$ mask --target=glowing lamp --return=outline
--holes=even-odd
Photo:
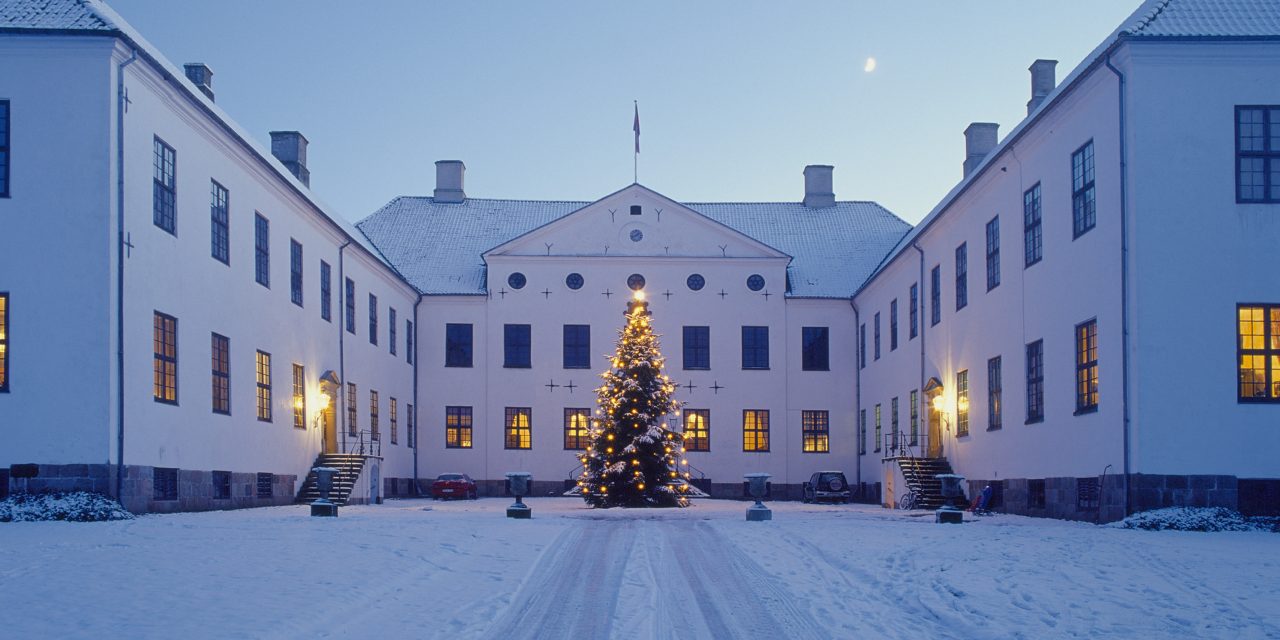
[[[319,395],[319,403],[322,408],[329,408],[332,398],[328,393],[321,392]]]
[[[945,402],[944,401],[943,396],[939,395],[934,397],[931,401],[931,405],[934,410],[939,412],[943,411]]]
[[[643,290],[636,290],[633,295],[634,300],[639,301],[644,301],[645,297]]]

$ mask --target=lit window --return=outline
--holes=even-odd
[[[225,264],[229,264],[229,195],[227,190],[221,185],[215,181],[211,181],[211,254],[213,258]]]
[[[825,453],[829,452],[829,412],[825,410],[802,410],[802,452]]]
[[[295,240],[291,239],[290,244],[291,253],[290,258],[290,274],[291,300],[295,305],[303,306],[303,246]]]
[[[1044,417],[1043,360],[1043,340],[1038,340],[1026,345],[1026,372],[1027,424],[1043,421]]]
[[[808,371],[829,371],[829,327],[802,327],[802,369]]]
[[[293,427],[300,429],[306,429],[306,423],[305,375],[305,369],[303,365],[295,363],[292,366],[293,381],[292,387],[293,397],[292,401],[293,407]]]
[[[743,410],[743,452],[768,452],[770,447],[769,440],[769,410]]]
[[[1002,428],[1002,358],[998,356],[988,360],[988,430],[997,430]]]
[[[178,382],[177,319],[173,317],[159,312],[155,312],[153,325],[154,363],[154,399],[158,402],[170,404],[178,404]]]
[[[153,186],[153,221],[156,226],[176,236],[176,183],[175,179],[176,161],[176,151],[156,136],[153,142],[154,151],[153,166],[154,171]]]
[[[531,368],[531,327],[527,324],[506,324],[504,328],[504,368]]]
[[[563,325],[563,369],[583,369],[590,368],[590,325]]]
[[[1071,155],[1072,183],[1073,231],[1073,238],[1077,238],[1093,228],[1096,223],[1096,199],[1094,183],[1094,152],[1093,141],[1091,140]]]
[[[1236,110],[1236,152],[1237,202],[1245,203],[1260,202],[1280,202],[1280,106],[1238,106]]]
[[[460,324],[448,323],[446,327],[446,367],[472,367],[472,350],[473,328],[471,324]]]
[[[531,409],[526,407],[506,407],[505,412],[505,449],[531,449]]]
[[[1243,402],[1280,402],[1280,304],[1261,305],[1238,305],[1238,401]]]
[[[348,435],[352,437],[356,436],[358,432],[358,396],[356,383],[347,383],[347,396],[346,403],[347,415]]]
[[[255,213],[255,281],[265,287],[270,287],[270,277],[269,220],[259,213]]]
[[[564,413],[564,450],[585,450],[589,442],[589,424],[590,408],[565,408]]]
[[[256,385],[257,417],[259,421],[271,422],[273,418],[272,410],[271,354],[258,350],[256,354]]]
[[[1098,363],[1097,324],[1096,320],[1091,320],[1076,326],[1075,338],[1076,346],[1076,415],[1097,410],[1099,402],[1098,377]]]
[[[742,369],[769,369],[769,344],[768,340],[769,328],[765,326],[742,326]]]
[[[683,413],[684,417],[684,446],[687,451],[707,452],[710,450],[709,429],[710,422],[708,409],[685,409]]]
[[[986,258],[987,290],[989,291],[997,287],[1001,282],[1000,259],[1000,230],[999,218],[995,217],[986,224]]]
[[[0,291],[0,392],[9,392],[9,354],[8,350],[9,338],[9,293]]]
[[[212,411],[219,414],[230,415],[231,411],[229,390],[230,366],[229,338],[216,333],[211,333],[211,340],[212,407]]]
[[[472,448],[472,406],[446,406],[446,448]]]
[[[957,421],[956,432],[957,436],[964,436],[969,434],[969,383],[968,370],[957,372],[957,382],[956,386],[957,394]]]
[[[683,344],[683,370],[709,370],[709,326],[684,326],[682,332]]]
[[[1025,266],[1029,267],[1039,262],[1042,258],[1043,244],[1041,218],[1041,187],[1038,183],[1024,193],[1024,226]]]
[[[379,393],[375,390],[370,390],[370,408],[369,412],[370,418],[370,441],[376,441],[380,440],[379,416]]]

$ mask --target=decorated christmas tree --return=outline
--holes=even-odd
[[[602,375],[604,382],[596,391],[598,405],[591,423],[589,446],[581,458],[584,470],[579,482],[585,501],[593,507],[682,507],[688,504],[678,464],[684,451],[682,435],[670,429],[664,418],[680,409],[679,403],[673,399],[674,385],[662,371],[664,359],[651,323],[651,314],[642,292],[637,291],[626,310],[627,325],[621,329],[611,368]]]

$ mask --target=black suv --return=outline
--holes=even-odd
[[[851,493],[843,472],[837,471],[821,471],[814,473],[808,481],[803,484],[802,491],[802,500],[806,503],[827,500],[843,503],[849,502],[851,498]]]

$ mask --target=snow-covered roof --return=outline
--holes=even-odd
[[[398,197],[356,225],[409,281],[425,294],[485,294],[485,266],[481,258],[483,252],[591,204],[586,201],[540,201],[467,198],[463,203],[437,203],[432,197]],[[862,283],[885,255],[911,227],[875,202],[837,202],[833,207],[811,209],[800,203],[681,203],[686,207],[793,257],[788,270],[791,297],[847,297]]]
[[[71,31],[116,31],[115,25],[94,10],[83,0],[0,0],[0,30],[26,30],[35,31],[48,30]]]

